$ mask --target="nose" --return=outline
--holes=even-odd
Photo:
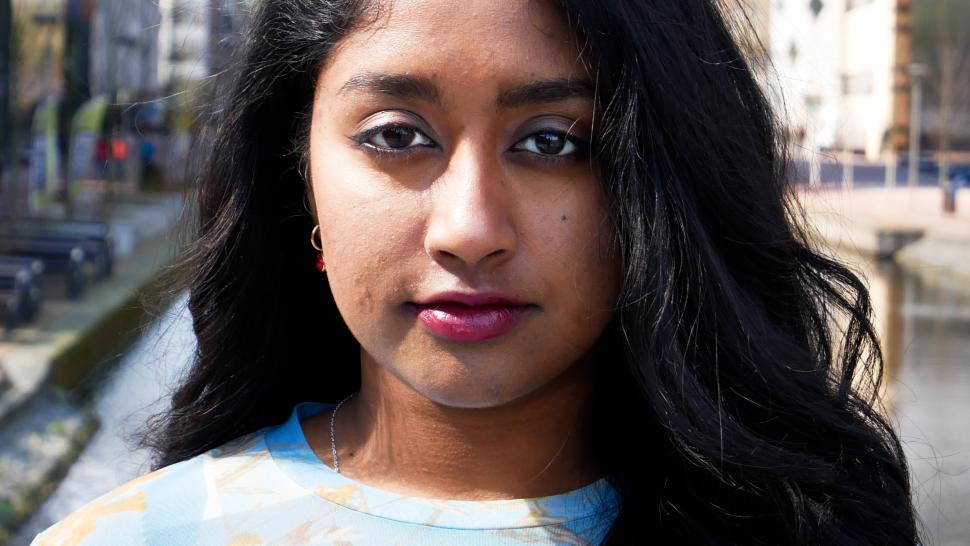
[[[425,237],[425,247],[428,254],[446,268],[460,267],[468,272],[495,266],[506,261],[514,254],[517,241],[512,198],[508,185],[502,176],[501,167],[485,150],[468,145],[454,151],[446,171],[434,183],[431,210]]]

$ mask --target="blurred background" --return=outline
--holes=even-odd
[[[165,299],[156,279],[184,244],[178,228],[191,214],[191,193],[206,135],[203,125],[215,102],[214,82],[232,61],[232,50],[254,2],[237,0],[0,0],[0,544],[28,544],[35,534],[87,502],[148,469],[147,453],[132,447],[134,436],[185,368],[195,348],[184,296]],[[870,286],[886,362],[882,395],[888,415],[897,423],[909,460],[927,544],[970,546],[970,0],[750,0],[726,6],[750,60],[776,108],[795,160],[796,192],[820,247],[861,272]]]

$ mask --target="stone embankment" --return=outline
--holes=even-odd
[[[80,300],[68,301],[55,296],[45,300],[40,313],[33,323],[0,333],[0,374],[6,381],[0,389],[0,545],[5,544],[10,533],[36,509],[52,491],[98,427],[98,421],[90,409],[86,395],[93,379],[112,365],[134,339],[149,317],[142,301],[147,296],[157,295],[159,273],[173,260],[178,247],[175,227],[182,213],[182,197],[169,195],[136,195],[124,199],[115,206],[108,220],[117,261],[111,277],[90,285]]]
[[[833,189],[803,190],[797,195],[822,244],[837,250],[893,260],[911,270],[965,284],[970,282],[970,189],[964,189],[957,193],[956,212],[946,213],[942,211],[943,195],[941,189],[929,187],[914,188],[870,188],[849,190]]]

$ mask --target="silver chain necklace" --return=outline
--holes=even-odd
[[[330,417],[330,439],[333,463],[334,465],[334,470],[338,473],[340,473],[339,459],[337,455],[335,431],[335,417],[342,404],[354,396],[357,393],[352,393],[337,404]]]

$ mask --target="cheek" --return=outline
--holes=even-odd
[[[527,251],[533,275],[539,276],[545,288],[546,304],[542,319],[546,324],[530,333],[535,336],[527,345],[543,348],[543,353],[552,358],[549,369],[557,370],[581,357],[594,344],[613,315],[618,293],[618,268],[609,251],[612,238],[609,214],[594,180],[581,180],[574,192],[560,193],[554,198],[534,199],[535,203],[543,203],[526,216],[536,220],[526,229],[530,235]]]
[[[556,234],[548,246],[551,254],[549,260],[553,269],[549,273],[558,279],[561,293],[571,301],[591,308],[601,306],[615,296],[617,291],[618,267],[611,251],[612,231],[604,199],[596,192],[591,190],[574,196],[570,205],[554,210],[553,219],[544,230],[546,234]]]
[[[372,171],[365,168],[354,154],[327,151],[339,148],[334,145],[326,146],[323,140],[311,142],[311,177],[314,200],[327,266],[327,278],[337,305],[352,330],[367,327],[380,313],[380,302],[396,296],[399,287],[387,271],[398,271],[407,264],[409,249],[414,247],[420,223],[414,216],[419,208],[410,195],[387,187],[386,181],[375,179]]]
[[[409,228],[414,224],[413,213],[416,203],[408,194],[389,184],[387,179],[374,170],[360,152],[346,145],[345,138],[324,126],[313,129],[310,145],[310,172],[318,222],[321,227],[321,236],[328,259],[328,270],[331,263],[337,270],[362,269],[383,266],[409,237]]]
[[[393,276],[387,274],[388,271],[401,271],[408,262],[409,254],[408,249],[413,246],[414,234],[411,228],[415,221],[407,212],[414,209],[386,198],[382,200],[355,199],[350,190],[332,189],[336,191],[326,191],[317,199],[318,217],[321,227],[321,236],[327,264],[327,274],[335,300],[343,313],[351,315],[364,315],[372,317],[379,311],[375,305],[385,298],[393,298],[399,288]],[[328,201],[327,196],[336,192],[341,196]]]

